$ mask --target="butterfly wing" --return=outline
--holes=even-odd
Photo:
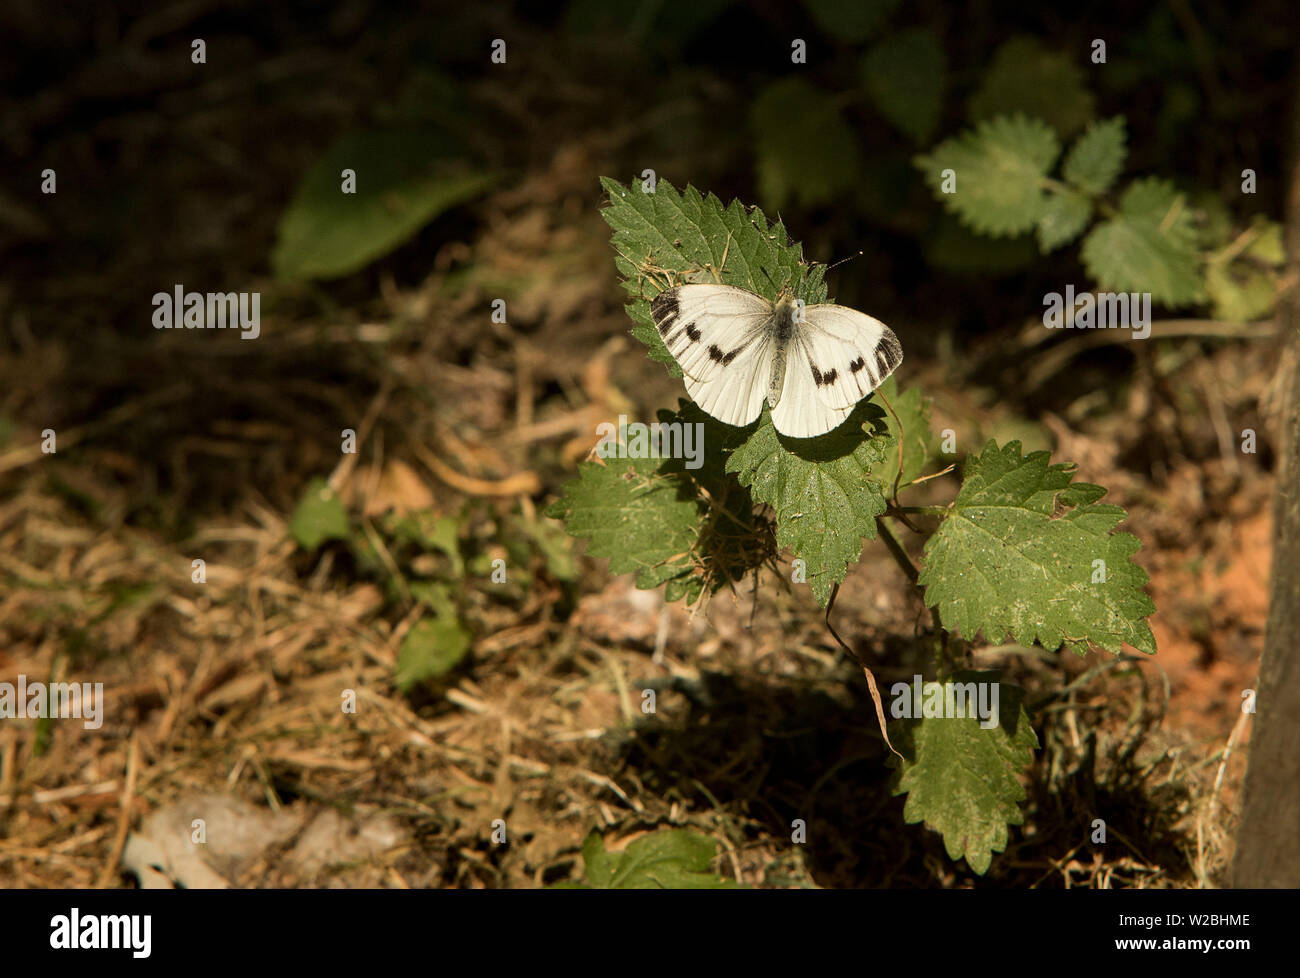
[[[843,306],[825,304],[806,307],[803,320],[795,324],[788,351],[785,379],[781,399],[771,413],[776,430],[787,436],[805,438],[825,434],[843,422],[860,400],[875,390],[902,361],[902,347],[894,333],[879,320]]]
[[[684,373],[687,391],[701,410],[733,427],[748,425],[760,416],[770,373],[773,350],[772,303],[757,294],[741,288],[712,284],[689,284],[663,291],[651,303],[652,317],[663,340]]]

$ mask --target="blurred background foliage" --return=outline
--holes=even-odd
[[[980,121],[1017,113],[1045,121],[1066,145],[1092,122],[1124,115],[1129,136],[1128,174],[1159,174],[1196,198],[1198,222],[1240,230],[1257,214],[1279,215],[1289,36],[1257,25],[1286,22],[1291,9],[1282,1],[1229,8],[1178,1],[1114,13],[1103,4],[1067,11],[1008,3],[762,3],[575,0],[569,3],[392,8],[370,3],[283,4],[255,19],[248,4],[124,5],[66,18],[44,5],[17,3],[5,13],[13,51],[6,63],[6,150],[27,164],[9,169],[5,229],[20,240],[9,262],[43,263],[57,247],[56,273],[125,259],[117,235],[126,227],[181,222],[192,231],[184,248],[142,258],[164,279],[199,273],[196,263],[228,263],[227,231],[251,239],[240,255],[250,273],[269,268],[290,279],[347,276],[405,243],[397,269],[417,269],[431,239],[418,232],[497,181],[508,185],[541,168],[560,145],[584,141],[622,179],[649,169],[674,181],[753,201],[801,231],[811,258],[828,261],[863,249],[867,257],[845,279],[839,299],[930,326],[981,329],[1038,304],[1046,286],[1082,279],[1077,254],[1041,258],[1029,234],[994,240],[979,237],[936,204],[913,162],[918,153]],[[137,179],[165,157],[197,187],[238,189],[220,213],[186,213],[154,181]],[[240,87],[253,87],[269,115],[250,132],[215,132],[222,104]],[[60,195],[47,206],[33,207],[29,186],[46,164],[60,170]],[[347,162],[384,195],[340,199],[337,174]],[[192,70],[186,37],[208,35],[208,69]],[[940,313],[924,300],[939,282],[951,299]],[[1259,174],[1257,195],[1241,195],[1242,169]],[[494,38],[507,41],[507,63],[489,61]],[[1106,42],[1106,64],[1090,61],[1096,38]],[[791,63],[794,40],[806,44],[806,64]],[[145,115],[141,99],[159,97],[162,113]],[[251,199],[242,190],[252,181],[265,191]],[[97,137],[88,149],[78,137],[89,129]]]

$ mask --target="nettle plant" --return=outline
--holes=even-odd
[[[1171,307],[1210,302],[1215,318],[1234,322],[1255,319],[1273,311],[1285,259],[1280,224],[1257,214],[1246,229],[1235,233],[1226,207],[1215,195],[1201,195],[1195,204],[1169,180],[1154,176],[1138,177],[1116,193],[1115,186],[1127,156],[1124,117],[1091,123],[1062,157],[1062,140],[1046,122],[1019,113],[997,116],[941,143],[914,161],[936,197],[975,233],[996,238],[1034,233],[1040,252],[1046,254],[1082,237],[1079,257],[1089,276],[1100,289],[1150,294],[1151,301]],[[1254,193],[1255,173],[1242,170],[1242,192]],[[1059,160],[1060,174],[1051,175]]]
[[[550,511],[617,573],[635,573],[639,589],[664,588],[665,599],[695,604],[764,567],[783,574],[777,555],[789,554],[788,579],[808,586],[839,646],[864,670],[896,772],[895,793],[906,793],[905,822],[922,822],[941,833],[948,853],[982,875],[1008,842],[1008,826],[1022,824],[1025,792],[1018,779],[1038,744],[1018,688],[1000,681],[999,672],[971,670],[971,648],[978,637],[1085,653],[1092,645],[1119,655],[1124,643],[1152,655],[1156,644],[1146,620],[1155,607],[1142,589],[1148,575],[1129,559],[1140,545],[1134,536],[1113,531],[1126,515],[1120,507],[1100,502],[1106,489],[1072,480],[1072,465],[1051,463],[1048,452],[1022,453],[1020,443],[988,444],[961,460],[962,485],[948,505],[907,505],[907,493],[957,463],[929,426],[930,403],[916,387],[900,390],[892,377],[827,436],[791,439],[776,432],[766,405],[758,421],[741,429],[720,423],[683,398],[676,412],[660,411],[660,424],[703,425],[704,453],[697,468],[668,457],[605,457],[583,463]],[[602,214],[610,225],[634,334],[675,377],[682,374],[653,324],[650,301],[664,288],[708,280],[745,288],[774,301],[782,286],[810,305],[827,301],[824,265],[807,262],[781,222],[770,222],[760,210],[659,181],[653,189],[604,179],[609,202]],[[928,689],[922,709],[888,722],[902,696],[885,703],[867,663],[834,632],[829,616],[841,581],[863,554],[864,541],[877,541],[918,588],[934,619],[935,682],[996,684],[997,723],[983,723],[976,715],[944,719]],[[903,532],[928,532],[919,569],[901,540]]]

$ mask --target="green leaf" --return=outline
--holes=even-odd
[[[605,455],[605,464],[589,463],[579,468],[579,480],[565,485],[563,497],[547,511],[550,516],[564,519],[568,533],[590,539],[589,554],[610,559],[612,573],[638,572],[636,586],[645,590],[665,584],[665,600],[694,602],[706,589],[710,593],[739,580],[770,557],[774,549],[769,522],[756,515],[752,497],[725,468],[726,449],[744,436],[743,431],[720,423],[684,400],[680,412],[659,411],[660,431],[691,432],[691,457],[687,458],[685,439],[670,438],[672,458],[628,459]],[[635,437],[630,437],[631,454],[642,454]]]
[[[439,214],[484,192],[494,178],[462,160],[452,139],[436,130],[372,130],[350,135],[337,142],[308,171],[280,222],[278,243],[271,260],[276,276],[286,279],[333,278],[354,272],[398,247]],[[343,193],[343,169],[356,171],[356,193]]]
[[[1250,321],[1271,314],[1275,309],[1279,286],[1275,270],[1284,264],[1286,259],[1281,225],[1259,214],[1253,218],[1250,230],[1254,236],[1225,244],[1231,235],[1231,223],[1224,206],[1222,215],[1211,209],[1215,197],[1203,204],[1198,240],[1202,246],[1212,249],[1205,266],[1205,287],[1215,318],[1236,322]],[[1219,240],[1207,242],[1207,238],[1217,232]],[[1243,249],[1239,242],[1248,241]],[[1212,229],[1211,224],[1220,225]]]
[[[1145,619],[1155,608],[1142,589],[1148,575],[1129,559],[1140,544],[1131,534],[1110,532],[1127,514],[1118,506],[1098,503],[1106,490],[1086,483],[1071,483],[1070,465],[1049,463],[1049,452],[1035,452],[1022,458],[1018,441],[999,449],[991,440],[981,455],[968,460],[961,490],[941,525],[925,546],[923,568],[918,583],[925,588],[926,604],[939,608],[944,627],[971,639],[980,631],[988,642],[999,642],[1009,633],[1023,646],[1037,641],[1051,651],[1065,643],[1082,653],[1088,641],[1117,654],[1123,641],[1148,654],[1155,654],[1155,640]]]
[[[452,576],[458,579],[463,578],[465,571],[458,539],[460,522],[454,516],[438,516],[427,510],[421,510],[393,518],[386,525],[387,532],[397,541],[410,542],[426,550],[437,550],[446,555],[452,563]]]
[[[1033,37],[1015,37],[999,47],[983,77],[981,85],[969,102],[969,118],[973,122],[1019,112],[1045,121],[1065,138],[1082,129],[1094,114],[1094,98],[1085,88],[1083,73],[1073,58],[1047,48]]]
[[[1240,261],[1230,262],[1214,261],[1206,265],[1205,287],[1212,304],[1212,315],[1217,319],[1233,322],[1244,322],[1264,317],[1273,311],[1277,293],[1273,277],[1269,272]]]
[[[510,527],[531,540],[542,557],[551,576],[562,581],[573,581],[579,578],[579,569],[573,549],[573,540],[560,526],[540,518],[526,519],[522,517],[510,522]]]
[[[863,59],[862,71],[866,88],[882,115],[893,125],[918,143],[928,142],[938,125],[946,76],[946,60],[943,50],[932,32],[922,28],[913,28],[890,35],[874,47]]]
[[[1092,214],[1092,202],[1086,195],[1070,189],[1051,193],[1037,225],[1037,236],[1040,250],[1044,253],[1050,252],[1074,239],[1084,230]]]
[[[548,511],[549,516],[564,519],[569,534],[589,539],[588,554],[610,559],[610,571],[615,574],[637,572],[636,587],[648,590],[691,571],[690,554],[696,542],[703,515],[703,501],[676,475],[662,473],[663,459],[610,459],[604,463],[588,462],[579,466],[579,478],[566,484],[561,498]]]
[[[1105,121],[1091,124],[1086,132],[1076,140],[1065,160],[1062,172],[1066,180],[1087,194],[1099,195],[1108,191],[1121,170],[1127,153],[1124,116],[1118,116]]]
[[[583,843],[584,864],[590,889],[714,889],[737,888],[737,884],[710,871],[710,864],[717,853],[717,843],[712,839],[689,830],[658,830],[633,841],[621,852],[607,852],[599,835],[591,833]]]
[[[767,407],[755,433],[731,454],[726,466],[751,493],[756,501],[770,505],[776,512],[778,544],[806,562],[806,579],[820,605],[826,605],[833,585],[844,579],[849,564],[860,560],[864,539],[876,538],[876,520],[887,508],[882,489],[871,473],[884,459],[891,441],[881,408],[870,399],[863,399],[843,424],[823,438],[807,440],[784,439],[771,424]]]
[[[411,597],[430,606],[434,615],[440,617],[454,618],[457,613],[456,605],[449,586],[443,582],[423,580],[415,580],[410,582],[408,586]]]
[[[862,42],[878,30],[899,5],[900,0],[855,0],[849,4],[841,0],[804,0],[805,5],[820,29],[836,40],[852,44]]]
[[[900,487],[915,479],[935,457],[935,439],[930,424],[931,399],[923,397],[919,387],[913,386],[899,394],[897,380],[892,374],[878,390],[892,406],[893,414],[886,410],[883,418],[891,442],[882,461],[873,468],[873,475],[889,492],[899,474],[898,454],[901,448],[903,455],[903,466]],[[904,429],[901,446],[899,440],[899,421]]]
[[[1199,249],[1206,252],[1213,252],[1225,246],[1233,235],[1233,217],[1226,203],[1213,191],[1201,190],[1193,193],[1192,202],[1193,220],[1197,230],[1197,241]]]
[[[593,830],[584,841],[582,851],[587,878],[592,888],[608,888],[613,880],[615,861],[614,857],[605,850],[602,837]]]
[[[763,202],[775,210],[792,201],[806,207],[832,203],[853,187],[862,165],[856,139],[833,100],[802,78],[787,78],[768,84],[756,97],[751,108],[750,121],[754,133],[758,189]]]
[[[401,643],[394,678],[395,685],[400,692],[406,693],[419,683],[445,675],[464,659],[469,649],[470,635],[454,616],[424,617],[412,627]]]
[[[1104,291],[1151,292],[1153,300],[1169,306],[1185,305],[1203,299],[1196,228],[1185,198],[1166,180],[1150,177],[1132,182],[1121,198],[1119,213],[1096,226],[1084,240],[1081,255],[1084,265]]]
[[[1027,795],[1016,774],[1030,763],[1038,741],[1022,703],[1023,693],[1018,687],[998,682],[998,672],[961,671],[948,679],[954,684],[981,683],[998,684],[998,724],[986,730],[977,716],[912,718],[890,724],[891,738],[906,760],[889,759],[897,772],[893,794],[908,794],[903,817],[907,824],[921,823],[942,834],[948,856],[955,861],[964,856],[973,871],[982,876],[990,866],[993,852],[1003,852],[1008,842],[1008,826],[1023,824],[1024,817],[1019,805]],[[904,703],[914,712],[911,687],[901,683],[895,686],[894,707]]]
[[[1279,267],[1285,264],[1286,256],[1281,223],[1257,215],[1252,221],[1252,230],[1256,231],[1257,236],[1246,248],[1243,255],[1270,266]]]
[[[613,243],[618,256],[614,262],[624,277],[624,289],[637,298],[625,308],[634,324],[632,334],[650,348],[650,359],[666,364],[674,377],[682,374],[652,323],[649,301],[668,284],[646,271],[651,265],[675,277],[710,266],[727,284],[743,287],[774,300],[781,285],[787,283],[796,296],[810,305],[825,301],[824,265],[804,265],[801,247],[791,243],[782,222],[770,224],[759,208],[746,209],[736,200],[725,206],[712,193],[706,197],[690,186],[680,193],[667,180],[659,179],[654,193],[646,193],[638,180],[627,187],[610,178],[601,178],[610,201],[601,214],[613,230]]]
[[[312,551],[324,541],[334,539],[347,539],[350,531],[348,516],[342,502],[324,478],[312,478],[305,490],[290,520],[288,527],[290,533],[302,548]]]
[[[973,229],[993,237],[1029,232],[1041,218],[1047,203],[1042,184],[1060,149],[1055,133],[1041,121],[1018,116],[995,118],[940,144],[929,154],[920,156],[915,160],[936,197]],[[955,173],[955,193],[943,193],[944,171],[950,169]]]

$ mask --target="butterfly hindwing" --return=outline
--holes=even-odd
[[[688,394],[702,410],[728,425],[745,426],[760,416],[772,357],[772,303],[755,293],[730,286],[707,284],[688,284],[664,291],[655,297],[650,306],[657,330],[684,373]]]

